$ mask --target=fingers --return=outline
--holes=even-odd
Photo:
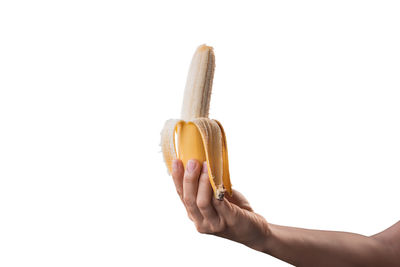
[[[172,164],[172,175],[173,179],[176,189],[177,192],[182,201],[183,201],[183,182],[184,168],[181,160],[177,159],[175,159]]]
[[[187,167],[183,179],[183,200],[190,217],[196,222],[202,222],[203,218],[196,203],[197,194],[199,181],[200,168],[200,164],[195,160],[188,160]]]
[[[210,222],[211,224],[215,225],[219,223],[219,218],[212,204],[213,192],[209,179],[206,162],[204,162],[203,165],[201,174],[200,174],[198,190],[196,203],[203,217],[204,218]]]
[[[181,160],[173,160],[172,175],[178,194],[183,202],[190,218],[195,224],[198,231],[202,233],[222,233],[226,226],[234,226],[243,208],[247,210],[252,210],[243,196],[236,191],[233,197],[228,199],[224,198],[222,202],[214,198],[207,170],[207,164],[204,162],[202,167],[197,160],[192,160],[188,161],[186,171]]]

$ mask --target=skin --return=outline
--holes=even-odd
[[[380,233],[369,237],[352,233],[331,231],[313,230],[269,224],[264,217],[254,212],[249,203],[242,194],[233,189],[233,197],[227,196],[221,201],[215,199],[209,180],[206,163],[201,164],[195,160],[190,160],[185,171],[181,160],[174,160],[172,171],[173,180],[178,194],[186,209],[188,216],[193,222],[198,232],[205,234],[210,234],[241,243],[251,248],[275,257],[293,265],[301,267],[326,266],[344,267],[361,266],[366,267],[371,266],[400,267],[400,221],[391,227]]]

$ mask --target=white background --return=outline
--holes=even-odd
[[[187,217],[164,165],[160,151],[160,132],[165,120],[179,117],[186,76],[192,55],[198,45],[205,43],[214,47],[217,63],[210,115],[222,122],[227,133],[232,184],[248,198],[254,209],[272,223],[309,228],[350,231],[370,236],[399,220],[400,132],[400,4],[396,1],[80,1],[0,1],[0,266],[197,266],[289,266],[276,259],[233,242],[197,233]]]

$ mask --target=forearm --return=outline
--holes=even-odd
[[[396,263],[396,256],[393,251],[382,242],[374,238],[351,233],[343,232],[312,230],[275,225],[269,224],[270,235],[266,238],[264,252],[269,254],[284,261],[300,267],[302,266],[311,267],[316,266],[320,267],[339,266],[344,267],[349,266],[384,266],[388,267],[393,266],[400,266],[399,262]]]

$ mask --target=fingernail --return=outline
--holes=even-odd
[[[187,166],[187,170],[190,172],[194,171],[194,170],[196,166],[196,162],[193,160],[189,160]]]
[[[207,162],[205,161],[203,162],[202,171],[203,173],[207,173],[208,171],[207,166]]]
[[[178,169],[178,160],[176,159],[174,160],[173,161],[172,166],[172,170],[175,171]]]

